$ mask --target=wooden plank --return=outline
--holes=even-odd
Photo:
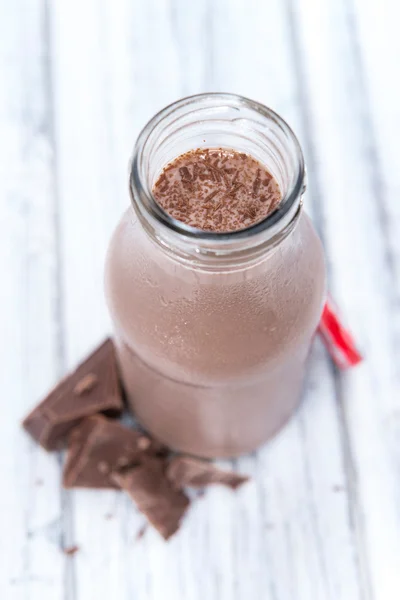
[[[49,19],[51,35],[52,74],[57,112],[55,116],[55,131],[58,153],[58,188],[60,207],[60,241],[63,269],[62,285],[64,308],[66,365],[71,368],[105,336],[108,328],[108,319],[103,297],[102,272],[106,243],[114,221],[113,212],[118,205],[118,186],[114,187],[112,119],[109,108],[110,92],[103,64],[106,54],[105,39],[99,25],[99,2],[69,2],[49,4]],[[66,585],[66,592],[74,599],[108,598],[113,597],[124,599],[123,591],[124,583],[118,560],[121,555],[121,534],[118,519],[114,518],[117,499],[114,492],[72,492],[68,494],[73,516],[70,542],[79,546],[79,552],[74,556],[75,575]]]
[[[268,571],[269,597],[288,598],[355,598],[364,597],[359,583],[361,566],[360,550],[357,546],[351,519],[351,498],[349,494],[344,452],[341,444],[342,426],[340,416],[337,412],[335,380],[322,348],[318,343],[314,350],[304,405],[296,418],[283,433],[260,453],[256,474],[261,496],[265,498],[259,517],[264,529],[259,544],[264,545],[266,556],[258,559],[259,570]],[[225,88],[256,98],[280,112],[294,127],[305,147],[308,166],[313,149],[309,139],[308,122],[301,103],[302,88],[297,76],[297,62],[292,42],[294,34],[290,12],[283,2],[269,2],[262,11],[252,2],[230,4],[220,11],[227,16],[228,27],[223,36],[219,36],[215,55],[221,57],[215,78]],[[318,222],[317,173],[310,172],[309,194],[306,199],[306,208]],[[255,551],[246,564],[249,575],[259,553]],[[255,526],[249,534],[244,522],[241,533],[248,537],[257,535]],[[246,598],[246,586],[243,582],[241,593]],[[254,583],[253,595],[259,589]],[[240,29],[240,36],[232,34]]]
[[[392,311],[394,342],[398,347],[400,334],[400,321],[395,311],[400,292],[400,240],[398,234],[400,223],[400,206],[398,200],[400,188],[400,177],[398,171],[398,153],[396,137],[400,131],[400,110],[399,99],[400,93],[397,83],[399,76],[400,39],[397,33],[396,23],[399,12],[398,6],[385,0],[377,6],[369,0],[363,4],[355,0],[353,9],[350,7],[347,13],[348,25],[352,32],[355,58],[361,88],[366,100],[365,115],[368,125],[370,159],[374,164],[376,194],[380,203],[379,212],[379,221],[386,239],[385,257],[391,274],[388,293],[394,306]]]
[[[58,263],[55,235],[54,150],[52,139],[51,112],[46,63],[47,51],[44,29],[44,4],[40,1],[19,0],[12,3],[0,2],[0,21],[2,29],[0,40],[0,127],[1,134],[0,155],[0,266],[2,285],[0,318],[1,342],[1,386],[3,402],[3,415],[0,426],[3,454],[0,464],[0,476],[2,483],[0,521],[0,596],[9,600],[60,600],[65,597],[63,591],[65,557],[62,552],[64,524],[59,483],[59,466],[57,457],[48,455],[27,438],[19,426],[19,421],[57,379],[60,366],[58,349],[59,335],[56,319]]]
[[[303,85],[307,92],[310,123],[318,161],[324,232],[330,258],[332,286],[363,347],[367,359],[360,368],[339,378],[337,383],[343,419],[356,532],[370,570],[370,595],[377,599],[397,597],[400,592],[400,517],[399,510],[400,484],[398,473],[399,444],[398,439],[399,387],[397,358],[399,313],[397,297],[398,291],[399,247],[394,235],[399,212],[394,193],[400,185],[398,170],[393,165],[397,152],[395,141],[400,130],[399,111],[399,94],[392,77],[398,63],[399,49],[394,17],[388,3],[357,2],[358,12],[354,16],[350,2],[319,3],[310,1],[297,4],[296,20],[301,34],[299,59],[303,67]]]
[[[83,3],[77,2],[53,4],[51,11],[53,71],[57,108],[56,132],[58,151],[64,277],[67,362],[70,367],[105,334],[109,326],[103,295],[103,270],[104,256],[112,229],[129,201],[127,191],[127,164],[136,136],[146,120],[160,108],[180,95],[180,82],[176,76],[177,53],[170,28],[163,25],[169,22],[170,7],[168,2],[100,4],[96,1]],[[73,494],[74,526],[74,541],[81,549],[76,556],[76,598],[158,598],[180,588],[180,558],[189,544],[178,540],[167,546],[150,530],[140,544],[135,537],[144,523],[127,498],[113,492],[79,492]],[[158,65],[157,71],[152,68],[156,60]],[[174,551],[174,546],[182,547],[181,551]],[[195,585],[189,577],[189,586]]]

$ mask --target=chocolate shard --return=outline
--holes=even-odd
[[[191,182],[192,180],[192,178],[189,170],[188,167],[184,166],[180,168],[179,167],[179,171],[181,176],[182,181],[187,182]]]
[[[165,461],[155,458],[149,458],[142,465],[114,473],[112,477],[115,483],[129,494],[139,510],[145,515],[148,520],[167,541],[179,528],[182,519],[190,503],[189,498],[182,491],[175,489],[167,478],[165,472]]]
[[[100,412],[106,413],[111,416],[117,416],[123,409],[122,393],[119,384],[114,346],[111,339],[107,339],[83,362],[78,366],[76,370],[63,379],[50,393],[23,421],[23,426],[28,433],[47,450],[53,450],[61,448],[66,442],[69,431],[83,418]]]
[[[221,470],[212,463],[208,461],[185,456],[176,456],[169,462],[166,473],[167,477],[176,489],[181,489],[185,487],[201,488],[215,484],[221,484],[235,489],[249,480],[249,477],[232,472]]]
[[[160,444],[151,440],[142,433],[99,415],[85,418],[72,432],[69,438],[68,451],[63,476],[63,484],[65,488],[81,487],[88,488],[113,488],[118,487],[110,476],[112,472],[134,465],[138,465],[144,458],[145,454],[150,457],[157,455],[160,449]]]

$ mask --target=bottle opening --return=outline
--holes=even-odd
[[[154,228],[162,229],[164,233],[173,232],[183,238],[197,242],[203,247],[208,243],[215,247],[231,247],[232,243],[258,238],[269,239],[284,231],[295,218],[300,209],[305,177],[304,159],[299,142],[288,124],[272,110],[256,102],[236,95],[215,93],[197,95],[182,99],[165,108],[152,118],[139,135],[132,158],[130,177],[130,191],[133,205],[143,224]],[[208,148],[232,149],[251,156],[267,169],[278,183],[282,197],[276,208],[261,221],[242,229],[226,232],[209,231],[194,227],[174,218],[162,209],[155,199],[152,191],[165,166],[181,155],[195,150]]]

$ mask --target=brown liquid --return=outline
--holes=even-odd
[[[264,442],[284,424],[299,402],[306,358],[321,313],[325,290],[325,268],[321,244],[307,216],[302,214],[292,232],[259,260],[216,271],[185,262],[168,253],[145,232],[132,211],[128,209],[111,240],[106,267],[106,288],[108,304],[114,323],[121,371],[129,403],[141,423],[160,440],[181,451],[208,457],[238,455],[252,450]],[[176,181],[182,185],[191,209],[179,213],[181,220],[210,227],[221,226],[204,212],[204,203],[198,194],[193,200],[179,172],[184,162],[199,156],[197,152],[184,155],[170,166],[170,187]],[[240,180],[249,179],[249,187],[241,191],[243,201],[252,198],[254,176],[261,167],[255,160],[247,157],[241,164],[251,165],[251,176],[240,172]],[[234,223],[245,227],[250,221],[238,223],[239,204],[235,218],[222,218],[221,227],[230,229]],[[173,216],[177,216],[166,195],[157,195],[157,199]],[[209,188],[225,189],[225,181],[207,181]],[[231,152],[228,159],[237,163],[237,153]],[[156,186],[156,192],[163,182],[162,175]],[[256,193],[264,193],[260,185]]]
[[[281,195],[278,184],[269,171],[251,156],[233,150],[219,149],[196,149],[178,157],[164,169],[153,188],[153,194],[159,205],[171,216],[193,227],[207,231],[228,232],[246,228],[262,220],[277,207],[281,199]]]

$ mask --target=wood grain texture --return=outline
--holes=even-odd
[[[345,428],[348,471],[351,481],[352,508],[360,547],[364,549],[364,560],[369,564],[371,591],[374,598],[392,597],[393,589],[399,589],[400,539],[398,444],[394,434],[399,410],[399,382],[397,370],[396,324],[398,320],[398,304],[395,300],[396,291],[395,272],[398,268],[399,256],[391,242],[388,228],[393,226],[390,208],[394,203],[386,193],[381,150],[371,112],[371,103],[355,20],[354,7],[348,2],[318,5],[311,1],[299,4],[297,14],[303,52],[305,83],[307,89],[314,143],[319,160],[318,170],[320,182],[325,240],[331,267],[331,286],[363,345],[367,359],[360,368],[338,379],[337,391]],[[396,87],[386,80],[386,97],[399,92]],[[370,22],[368,37],[363,43],[368,45],[376,30]],[[387,55],[380,51],[381,60]],[[396,119],[392,123],[395,132]]]
[[[54,156],[46,65],[47,51],[44,30],[44,13],[42,3],[20,0],[11,4],[0,2],[1,33],[0,38],[0,211],[1,245],[0,257],[2,282],[0,321],[1,339],[1,382],[3,413],[0,425],[2,456],[0,463],[2,486],[0,505],[0,597],[12,600],[52,600],[63,597],[66,570],[65,559],[60,549],[64,541],[65,521],[59,483],[60,467],[56,456],[49,456],[26,438],[19,426],[20,419],[30,407],[61,374],[58,348],[59,326],[57,319],[57,275],[58,265],[55,232]]]
[[[201,600],[394,600],[400,596],[399,370],[398,366],[400,269],[397,138],[400,133],[400,88],[394,81],[400,53],[392,2],[291,0],[209,0],[193,3],[182,0],[75,0],[56,2],[0,0],[0,260],[4,291],[1,296],[2,390],[13,402],[0,426],[0,436],[11,457],[0,460],[0,477],[7,483],[0,505],[0,598],[7,600]],[[75,365],[110,329],[103,293],[103,265],[108,239],[127,202],[127,166],[137,132],[156,111],[181,96],[203,91],[231,91],[259,100],[280,112],[297,131],[305,150],[309,176],[307,206],[325,243],[331,286],[368,359],[360,368],[341,376],[332,367],[320,342],[314,346],[303,406],[281,434],[257,454],[234,461],[234,466],[254,479],[235,494],[215,488],[195,504],[181,532],[166,545],[152,529],[136,539],[144,521],[125,496],[115,492],[59,492],[60,461],[36,448],[18,429],[19,418],[65,370]],[[59,549],[74,543],[80,547],[74,557],[67,557]]]
[[[277,441],[280,452],[275,458],[275,441],[266,450],[266,455],[273,465],[274,487],[270,485],[265,492],[266,499],[276,496],[276,503],[268,521],[282,523],[274,543],[286,538],[288,542],[281,555],[276,557],[277,572],[274,578],[274,586],[277,597],[312,597],[313,592],[318,597],[362,597],[360,550],[357,546],[353,527],[350,519],[349,484],[345,468],[342,444],[342,422],[336,406],[336,378],[321,348],[317,345],[306,392],[307,403],[295,421],[296,431],[287,436],[285,431]],[[237,6],[235,28],[243,33],[240,44],[236,38],[232,44],[232,65],[242,65],[238,76],[230,78],[235,91],[250,94],[275,108],[289,120],[302,140],[308,164],[312,168],[313,148],[296,44],[297,26],[293,19],[293,6],[277,2],[268,4],[263,15],[249,7],[245,32],[242,20],[242,3]],[[307,210],[312,214],[321,232],[318,182],[316,170],[309,167],[310,175],[309,193],[306,202]],[[280,496],[290,498],[297,512],[285,514]],[[255,35],[256,42],[248,46],[252,31],[258,32],[262,28],[265,36]],[[218,75],[223,81],[226,76],[224,69],[225,62],[221,62]],[[294,572],[282,571],[284,565],[293,565]],[[249,71],[253,56],[257,57],[254,71]],[[236,82],[243,82],[252,91],[246,92]],[[221,46],[234,36],[228,34],[221,41]],[[303,530],[299,536],[298,527]],[[303,538],[305,546],[300,545]]]

